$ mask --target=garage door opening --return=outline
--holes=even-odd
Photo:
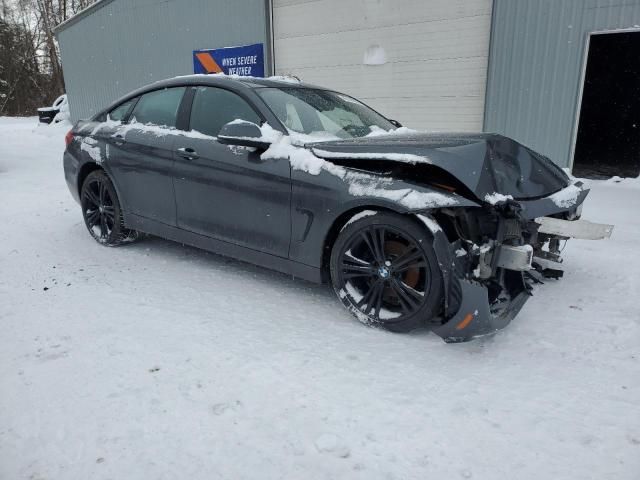
[[[574,158],[573,171],[574,176],[592,178],[607,178],[615,175],[623,177],[634,177],[640,175],[640,32],[625,32],[621,33],[592,34],[590,38]]]

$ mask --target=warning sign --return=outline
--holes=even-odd
[[[194,73],[199,74],[224,73],[230,75],[252,76],[257,77],[264,77],[264,64],[263,43],[244,46],[239,46],[215,49],[195,50],[193,53]]]

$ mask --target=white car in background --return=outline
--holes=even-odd
[[[63,94],[56,99],[50,107],[43,107],[38,109],[39,122],[44,124],[57,123],[69,119],[69,111],[67,95]]]

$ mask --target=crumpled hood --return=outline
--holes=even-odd
[[[570,184],[568,176],[547,158],[506,137],[496,134],[436,133],[392,134],[307,144],[316,156],[339,163],[343,166],[366,170],[368,165],[382,162],[402,163],[407,166],[425,164],[435,166],[453,176],[483,201],[486,196],[496,193],[510,196],[517,200],[542,198],[558,191]],[[424,168],[415,168],[416,173],[425,172]],[[415,178],[416,181],[429,181],[422,178]]]

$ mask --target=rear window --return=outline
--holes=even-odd
[[[138,102],[131,116],[136,122],[161,126],[172,127],[176,126],[178,110],[185,90],[184,86],[155,91],[143,95]]]

